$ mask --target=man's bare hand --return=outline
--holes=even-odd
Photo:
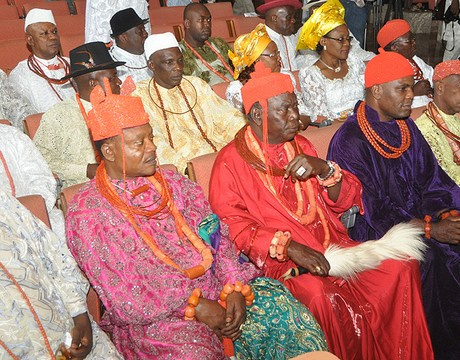
[[[443,220],[438,223],[432,223],[431,226],[432,227],[431,232],[431,237],[442,243],[455,244],[460,244],[460,217],[449,217]]]
[[[288,248],[288,255],[291,260],[297,265],[302,267],[308,270],[311,274],[316,275],[323,276],[323,277],[327,276],[330,269],[330,266],[327,260],[323,254],[311,248],[301,244],[292,240]]]

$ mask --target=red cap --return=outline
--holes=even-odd
[[[409,76],[414,76],[414,72],[411,65],[407,59],[398,53],[394,52],[385,52],[384,52],[376,56],[370,60],[366,67],[364,76],[365,80],[365,88],[369,88],[374,85],[386,83]]]
[[[440,63],[435,67],[433,77],[433,81],[438,81],[443,79],[451,75],[460,75],[460,60],[448,60],[450,61],[445,61]]]
[[[408,22],[402,19],[395,19],[387,22],[380,30],[377,35],[377,41],[379,45],[383,48],[396,39],[407,33],[411,30]]]
[[[261,103],[262,106],[269,98],[274,97],[286,92],[293,92],[294,90],[290,76],[286,74],[278,73],[274,73],[261,62],[257,62],[255,66],[255,71],[251,75],[251,79],[242,87],[241,91],[244,107],[247,114],[253,105],[257,102]],[[270,83],[270,87],[266,85]]]

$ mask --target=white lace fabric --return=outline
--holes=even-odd
[[[319,116],[323,116],[330,119],[334,119],[339,118],[344,111],[353,109],[357,101],[364,99],[364,73],[365,65],[363,61],[356,57],[350,54],[347,60],[348,68],[348,72],[344,78],[331,80],[326,78],[317,66],[312,65],[302,69],[299,74],[299,79],[302,91],[302,97],[308,115],[314,120]]]

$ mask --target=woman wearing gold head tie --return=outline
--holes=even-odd
[[[250,75],[254,70],[255,63],[260,61],[264,63],[266,67],[270,68],[272,72],[280,72],[281,68],[281,58],[276,44],[272,41],[268,35],[264,24],[257,25],[251,33],[245,34],[238,37],[234,44],[234,50],[229,52],[230,65],[234,68],[234,76],[235,80],[228,85],[226,92],[227,101],[234,105],[234,107],[243,112],[243,107],[241,93],[242,86],[250,79]],[[302,127],[304,130],[311,120],[306,116],[306,110],[300,93],[295,91],[297,96],[299,112],[301,116]],[[295,89],[296,85],[295,78],[289,73]]]
[[[327,118],[332,120],[336,119],[343,120],[352,112],[356,102],[364,98],[364,73],[365,65],[363,61],[350,53],[352,39],[344,19],[344,9],[339,0],[329,0],[316,10],[303,26],[297,46],[298,50],[306,49],[315,50],[319,53],[320,57],[313,65],[305,67],[300,71],[299,76],[304,103],[307,108],[307,113],[313,121],[321,121]]]

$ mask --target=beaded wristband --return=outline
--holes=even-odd
[[[291,235],[289,231],[283,232],[278,230],[274,235],[270,245],[269,250],[270,257],[278,259],[278,261],[283,262],[287,261],[289,259],[287,256],[287,248],[289,245],[291,239]]]
[[[318,180],[321,181],[327,180],[329,178],[334,175],[335,169],[334,165],[335,163],[329,160],[326,160],[326,163],[329,167],[329,171],[326,176],[322,177],[319,175],[317,175]]]
[[[246,284],[247,285],[243,285],[243,283],[236,281],[234,285],[232,284],[226,284],[222,290],[219,297],[220,301],[220,302],[225,304],[228,297],[228,296],[234,292],[240,292],[245,298],[246,306],[251,306],[255,297],[255,296],[250,286]]]
[[[333,165],[334,171],[332,175],[325,178],[324,179],[318,176],[317,177],[319,185],[327,188],[335,185],[341,181],[342,179],[342,171],[340,167],[335,163],[331,161],[328,161]]]
[[[432,227],[431,229],[431,224],[432,218],[430,215],[425,215],[424,218],[425,227],[424,225],[425,236],[427,239],[431,239],[431,234],[430,234]]]
[[[187,320],[191,321],[196,319],[195,316],[196,313],[195,308],[199,303],[200,302],[200,298],[202,294],[201,290],[199,288],[195,288],[192,293],[188,300],[188,304],[185,309],[185,314],[184,319]]]
[[[452,216],[453,217],[458,217],[460,214],[457,210],[449,210],[451,211],[447,211],[441,214],[441,220],[443,220],[447,218]]]

